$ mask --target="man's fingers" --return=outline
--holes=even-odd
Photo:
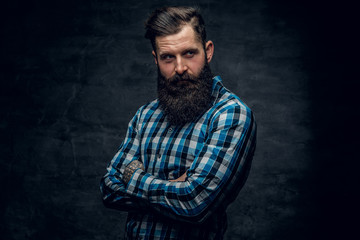
[[[187,176],[186,173],[186,172],[178,178],[177,179],[169,180],[170,182],[185,181]]]

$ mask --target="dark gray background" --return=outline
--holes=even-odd
[[[144,37],[143,22],[154,8],[165,5],[182,5],[195,4],[201,7],[207,26],[208,36],[215,44],[215,54],[211,65],[213,72],[222,76],[224,85],[237,94],[254,110],[258,125],[258,146],[249,180],[235,202],[228,210],[229,224],[225,239],[348,239],[354,231],[357,221],[350,218],[359,200],[358,190],[359,176],[355,153],[360,144],[356,137],[358,110],[355,83],[353,48],[355,27],[354,8],[346,3],[299,1],[225,1],[105,1],[87,0],[60,1],[30,0],[26,1],[15,0],[1,2],[1,119],[0,124],[1,138],[0,154],[1,178],[0,239],[114,239],[123,235],[126,213],[108,209],[102,205],[99,188],[99,181],[122,140],[129,120],[140,106],[156,97],[156,69],[151,53],[150,43]]]

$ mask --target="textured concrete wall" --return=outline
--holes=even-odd
[[[124,136],[128,122],[138,107],[156,97],[156,69],[152,58],[150,45],[143,37],[143,22],[154,8],[162,5],[193,4],[195,1],[59,1],[14,1],[1,4],[1,143],[1,239],[116,239],[124,233],[125,213],[107,209],[102,204],[98,185],[107,165],[115,153]],[[215,55],[211,65],[213,72],[222,76],[225,86],[237,94],[254,110],[258,125],[258,146],[250,176],[247,183],[234,204],[228,209],[229,223],[226,239],[311,239],[317,237],[350,235],[353,225],[344,223],[359,197],[354,189],[359,178],[354,166],[356,141],[345,126],[356,126],[354,117],[358,116],[354,103],[352,74],[344,69],[348,42],[343,24],[347,15],[334,5],[320,6],[297,1],[203,1],[196,2],[202,9],[208,30],[208,37],[215,42]],[[333,18],[332,12],[340,14],[341,18]],[[346,49],[339,51],[338,44]],[[339,123],[339,117],[347,123]]]

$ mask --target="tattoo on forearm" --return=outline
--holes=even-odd
[[[123,180],[125,183],[126,184],[129,182],[133,174],[137,169],[142,168],[140,169],[144,170],[144,166],[143,166],[142,162],[138,161],[139,160],[135,160],[126,166],[123,176]]]

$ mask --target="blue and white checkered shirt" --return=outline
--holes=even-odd
[[[221,77],[214,77],[212,95],[212,107],[195,121],[180,127],[170,125],[159,107],[159,102],[155,100],[141,107],[130,122],[126,137],[107,169],[107,174],[102,178],[101,187],[104,202],[106,206],[129,212],[126,227],[126,239],[222,239],[227,226],[226,217],[226,208],[234,200],[245,182],[255,148],[256,140],[256,125],[251,111],[239,98],[224,87],[221,82]],[[127,186],[122,180],[122,175],[127,165],[134,160],[139,160],[143,162],[146,171],[137,168]],[[186,181],[182,182],[171,182],[167,180],[179,178],[185,171],[187,176]]]

